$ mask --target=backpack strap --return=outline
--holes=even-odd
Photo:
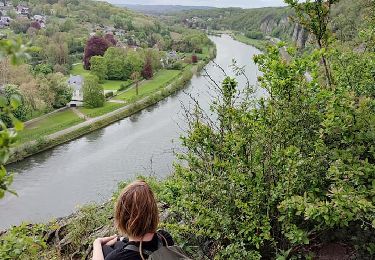
[[[140,251],[139,247],[138,247],[134,245],[130,244],[126,246],[125,245],[124,250],[128,250],[133,251],[140,253]],[[154,252],[147,250],[143,249],[142,252],[142,254],[146,254],[145,255],[149,256]]]
[[[158,239],[158,248],[161,248],[163,245],[163,241],[165,242],[165,246],[167,247],[169,246],[168,242],[164,236],[158,231],[157,233]]]

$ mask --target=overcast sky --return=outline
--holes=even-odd
[[[106,1],[115,4],[135,4],[158,5],[178,5],[201,6],[205,6],[226,7],[238,7],[251,8],[271,6],[280,6],[284,5],[284,0],[108,0]]]

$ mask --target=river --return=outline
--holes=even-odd
[[[81,205],[92,202],[101,202],[107,200],[116,189],[119,182],[123,180],[131,179],[138,175],[164,177],[173,172],[172,164],[175,159],[174,152],[179,150],[179,138],[185,125],[182,106],[189,106],[191,99],[187,94],[194,96],[203,107],[207,108],[213,93],[207,77],[199,76],[194,76],[188,86],[184,89],[153,106],[107,127],[84,136],[78,139],[33,156],[18,163],[8,166],[8,170],[13,171],[15,176],[12,188],[17,192],[18,196],[7,194],[5,198],[0,201],[0,229],[8,228],[12,225],[19,225],[22,221],[35,222],[47,221],[54,218],[68,215],[74,211]],[[255,84],[259,73],[256,66],[251,59],[253,55],[260,53],[257,49],[234,40],[226,35],[220,37],[211,37],[217,47],[217,57],[214,61],[229,73],[233,57],[242,66],[246,65],[245,70],[251,84]],[[211,63],[206,68],[209,74],[218,81],[224,78],[223,72]]]

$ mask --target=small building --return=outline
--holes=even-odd
[[[68,80],[68,85],[73,89],[73,93],[72,100],[66,105],[69,107],[76,107],[83,106],[83,85],[84,81],[83,77],[78,75],[79,76],[71,76]]]
[[[29,15],[29,8],[25,6],[21,5],[18,5],[16,9],[16,11],[18,14],[25,15]]]
[[[34,15],[32,19],[35,21],[37,21],[41,23],[45,23],[46,21],[46,17],[42,15]]]
[[[12,20],[10,17],[6,16],[2,16],[0,19],[1,24],[3,24],[5,26],[9,26]]]
[[[33,20],[39,23],[40,24],[41,28],[45,28],[46,27],[45,23],[46,25],[46,17],[41,15],[34,15],[32,19]]]

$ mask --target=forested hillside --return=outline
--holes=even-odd
[[[145,5],[127,4],[120,5],[122,4],[120,4],[116,6],[118,6],[127,8],[131,10],[147,14],[157,15],[161,15],[170,13],[186,11],[193,10],[203,10],[214,9],[214,7],[204,6],[191,6],[171,5]]]
[[[289,7],[274,8],[245,9],[237,8],[220,8],[208,10],[193,10],[175,14],[167,19],[175,20],[179,21],[192,28],[198,28],[210,30],[218,30],[220,31],[229,30],[238,32],[251,39],[262,39],[266,36],[270,36],[297,43],[297,47],[304,47],[309,38],[309,34],[297,23],[289,19],[294,15],[293,10]],[[370,0],[360,0],[356,1],[344,0],[336,4],[333,9],[331,14],[333,31],[337,36],[338,39],[345,41],[353,41],[358,35],[359,30],[363,24],[364,20],[364,15],[369,9]]]
[[[67,77],[71,74],[80,75],[86,71],[79,70],[79,64],[84,63],[85,70],[90,70],[90,59],[94,56],[102,56],[109,47],[121,57],[123,62],[112,66],[117,68],[116,72],[109,70],[109,76],[97,71],[101,84],[104,79],[115,80],[121,80],[113,90],[118,90],[121,83],[127,84],[132,83],[131,76],[134,72],[141,73],[148,55],[153,57],[153,71],[157,71],[165,64],[161,64],[162,59],[166,61],[166,53],[173,51],[184,53],[201,53],[210,42],[205,34],[179,26],[167,26],[157,19],[100,1],[80,0],[67,0],[63,1],[51,0],[8,1],[4,0],[0,8],[0,38],[6,41],[19,40],[19,44],[24,47],[28,55],[21,66],[12,66],[9,59],[0,60],[0,85],[5,95],[17,93],[22,98],[22,105],[14,114],[20,121],[26,121],[59,108],[65,107],[72,98],[72,91],[67,82]],[[181,68],[181,64],[177,64],[175,68]],[[11,120],[7,120],[9,126]]]

